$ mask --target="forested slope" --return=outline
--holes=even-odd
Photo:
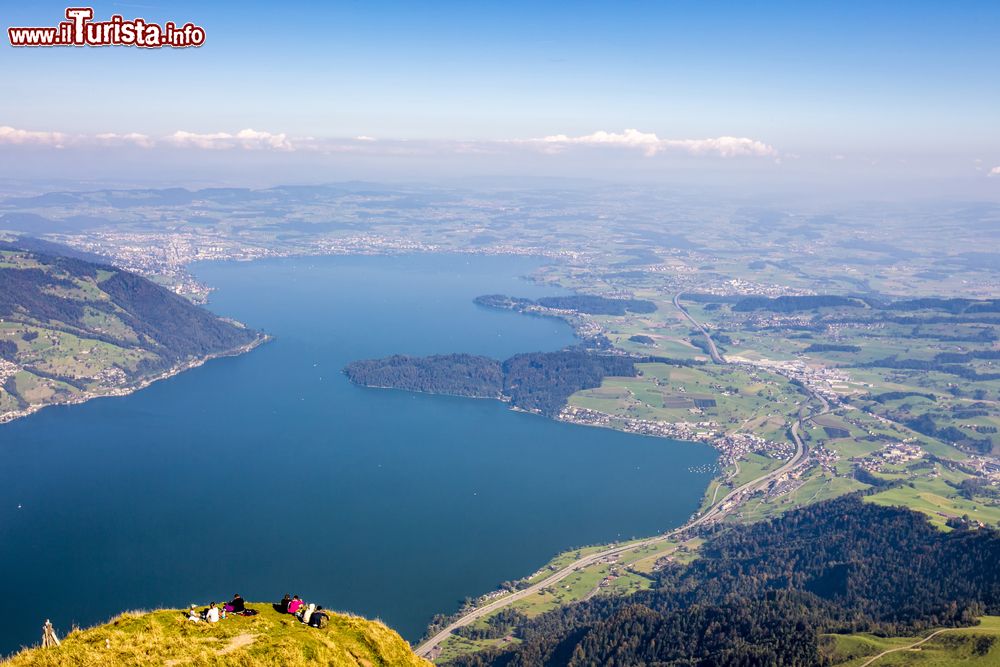
[[[852,495],[798,509],[771,521],[716,529],[702,548],[700,557],[687,566],[669,565],[657,575],[652,589],[625,597],[601,596],[549,612],[509,629],[524,642],[511,650],[497,650],[459,658],[452,664],[466,667],[488,665],[824,665],[819,648],[819,633],[871,631],[905,635],[932,626],[971,624],[978,615],[1000,612],[1000,534],[992,530],[938,532],[921,515],[903,508],[876,506]]]
[[[220,318],[168,290],[134,274],[86,259],[86,255],[49,243],[0,241],[0,420],[47,404],[79,400],[92,396],[125,391],[157,375],[214,355],[236,352],[262,340],[258,332]]]

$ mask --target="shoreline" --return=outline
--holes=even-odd
[[[240,347],[197,358],[170,368],[163,372],[154,376],[143,378],[129,386],[113,388],[106,393],[95,394],[91,393],[79,396],[72,399],[34,405],[19,411],[10,412],[0,416],[0,426],[11,423],[19,419],[31,416],[48,407],[79,405],[95,399],[122,397],[130,395],[142,390],[159,381],[165,380],[185,372],[199,367],[212,360],[221,358],[241,356],[272,340],[273,336],[262,334],[253,341]]]
[[[368,389],[373,389],[391,391],[398,391],[429,396],[445,396],[478,400],[495,400],[500,402],[509,403],[509,398],[502,395],[492,396],[476,396],[443,392],[437,392],[418,390],[405,389],[397,387],[378,385],[372,385],[359,383],[352,381],[348,376],[348,381],[351,385]],[[346,376],[346,372],[340,371]]]
[[[393,391],[428,396],[442,396],[467,399],[496,401],[505,404],[510,412],[542,417],[555,422],[580,426],[606,429],[622,433],[644,437],[650,437],[690,444],[705,445],[719,453],[720,458],[726,458],[727,452],[723,444],[727,435],[733,435],[714,431],[700,432],[691,429],[695,424],[684,422],[662,422],[642,420],[607,415],[609,422],[620,421],[624,423],[619,427],[612,423],[600,423],[580,417],[579,413],[604,414],[581,408],[574,408],[567,405],[556,415],[547,415],[541,412],[516,406],[511,403],[511,397],[503,394],[496,396],[478,396],[411,389],[382,385],[365,384],[352,381],[348,378],[350,384],[357,387],[382,391]],[[647,430],[633,428],[637,425],[654,427]],[[734,435],[746,437],[748,434],[738,433]]]

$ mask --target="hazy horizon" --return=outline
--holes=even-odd
[[[936,3],[841,3],[829,8],[774,1],[750,8],[734,2],[708,7],[677,3],[470,6],[440,2],[432,8],[388,3],[307,7],[185,2],[163,8],[98,2],[95,21],[117,14],[159,22],[194,22],[207,30],[205,46],[190,49],[82,48],[13,48],[3,39],[6,93],[0,103],[0,177],[9,185],[37,180],[145,185],[268,185],[361,179],[387,182],[506,178],[563,178],[717,188],[748,192],[884,199],[951,197],[1000,201],[1000,85],[993,71],[999,55],[1000,6],[987,2],[965,3],[959,9]],[[65,4],[42,2],[6,11],[7,26],[52,26],[64,19]]]

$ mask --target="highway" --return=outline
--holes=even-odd
[[[797,447],[794,455],[780,467],[734,489],[703,513],[677,529],[639,541],[612,547],[583,557],[526,588],[514,592],[473,610],[455,620],[414,649],[417,655],[426,658],[457,629],[468,625],[566,578],[581,568],[594,564],[609,557],[668,540],[682,532],[720,518],[739,507],[738,501],[727,507],[728,502],[740,500],[768,487],[771,482],[798,467],[805,459],[808,450],[799,433],[804,422],[829,411],[829,405],[822,397],[811,395],[822,403],[820,412],[809,414],[809,404],[805,400],[800,407],[796,420],[789,431]],[[680,306],[678,293],[674,300],[675,304],[693,324],[704,332],[713,353],[713,360],[717,354],[720,363],[727,363],[716,349],[707,331]]]
[[[673,300],[675,306],[691,324],[698,328],[705,338],[709,348],[710,355],[714,363],[719,364],[723,364],[727,363],[726,359],[719,351],[707,328],[693,318],[685,308],[681,305],[680,300],[682,293],[678,293]]]

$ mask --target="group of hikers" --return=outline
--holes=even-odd
[[[293,597],[286,593],[281,601],[273,605],[274,609],[280,613],[293,615],[301,622],[312,627],[322,628],[328,626],[329,616],[322,606],[311,603],[307,604],[297,595]],[[224,604],[221,608],[213,601],[208,608],[198,611],[197,606],[192,603],[187,616],[188,621],[199,622],[216,623],[230,615],[253,616],[258,615],[258,611],[247,607],[244,599],[238,592],[229,603]]]
[[[280,613],[285,613],[294,615],[302,622],[312,627],[322,628],[327,626],[329,619],[328,614],[321,605],[317,605],[312,603],[306,604],[297,594],[293,597],[286,593],[281,601],[273,606]]]
[[[220,608],[218,604],[213,601],[208,608],[204,609],[199,612],[195,604],[191,604],[188,614],[188,620],[198,622],[203,621],[211,623],[215,623],[226,618],[228,614],[247,616],[255,616],[258,612],[255,610],[247,608],[244,599],[241,595],[237,593],[230,602],[225,604]]]

